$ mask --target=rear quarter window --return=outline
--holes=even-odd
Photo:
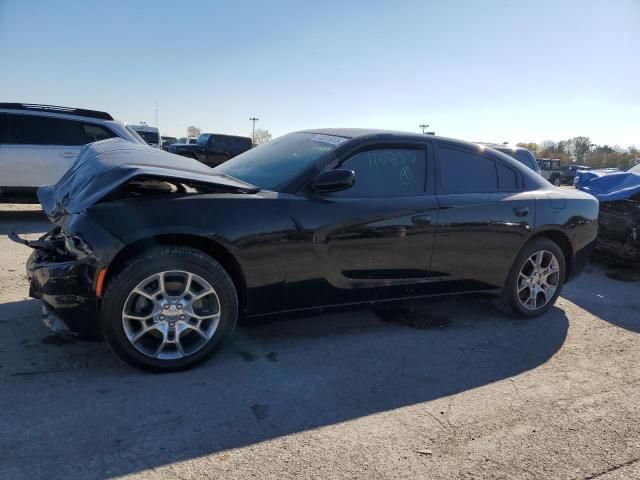
[[[108,129],[104,127],[98,125],[92,124],[83,124],[82,127],[83,133],[85,136],[86,143],[89,143],[116,137],[116,135]]]
[[[500,191],[514,191],[519,190],[518,174],[512,169],[497,162],[496,165],[498,176],[498,187]]]

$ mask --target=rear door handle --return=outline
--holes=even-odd
[[[518,208],[514,208],[514,213],[517,215],[515,216],[522,217],[527,216],[529,212],[529,209],[526,207],[516,207]]]
[[[416,226],[426,226],[430,224],[431,224],[431,216],[429,215],[414,215],[411,219],[412,223]]]
[[[77,156],[77,154],[73,152],[63,152],[59,154],[60,157],[67,158],[73,158]]]

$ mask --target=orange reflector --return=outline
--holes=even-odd
[[[107,269],[106,268],[102,268],[99,272],[97,276],[95,292],[96,292],[96,297],[100,298],[102,295],[103,287]]]

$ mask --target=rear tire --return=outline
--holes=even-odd
[[[161,246],[146,250],[128,262],[126,267],[109,280],[103,299],[100,320],[102,333],[108,346],[116,356],[133,367],[153,372],[169,372],[189,369],[208,360],[228,338],[234,329],[238,315],[237,294],[231,278],[219,263],[199,250],[183,247]]]
[[[559,246],[550,239],[539,237],[533,239],[524,246],[516,258],[508,275],[500,296],[497,301],[498,308],[505,313],[512,316],[527,317],[536,317],[544,314],[551,308],[560,294],[565,280],[566,270],[566,263],[564,255]],[[539,258],[540,263],[536,265]]]

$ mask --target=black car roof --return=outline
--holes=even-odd
[[[380,129],[354,128],[320,128],[316,129],[310,129],[301,131],[301,133],[314,133],[342,137],[352,139],[367,137],[384,140],[394,139],[399,140],[417,140],[421,141],[426,139],[458,144],[470,147],[477,147],[477,144],[457,139],[440,136],[410,132],[399,131]]]

